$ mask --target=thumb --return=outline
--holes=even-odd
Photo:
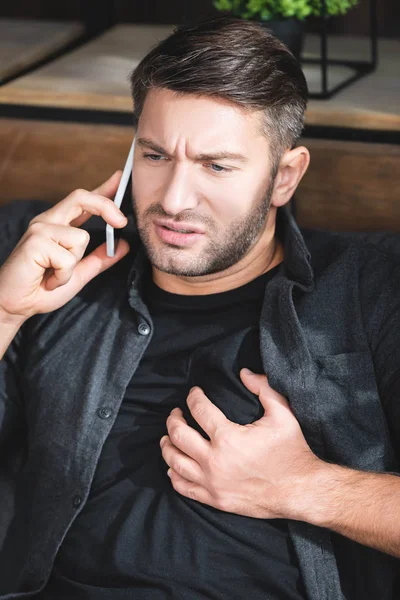
[[[106,197],[110,199],[114,197],[117,191],[119,183],[121,179],[122,175],[122,171],[118,169],[112,176],[99,186],[91,191],[92,192]]]
[[[260,401],[264,408],[269,413],[273,410],[284,408],[286,410],[291,410],[288,402],[285,397],[270,387],[268,380],[265,374],[256,374],[246,368],[240,370],[240,376],[245,386],[254,394],[258,396]]]
[[[91,280],[98,275],[112,266],[124,257],[129,252],[130,248],[128,242],[121,238],[116,245],[115,253],[113,257],[107,256],[107,247],[106,243],[103,243],[87,256],[80,261],[76,267],[74,273],[79,288],[76,293],[81,289]]]

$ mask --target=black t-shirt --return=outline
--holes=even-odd
[[[248,391],[240,380],[239,371],[243,366],[262,373],[259,342],[259,318],[266,285],[280,267],[276,267],[240,288],[221,293],[199,296],[171,294],[157,287],[149,274],[144,287],[144,297],[153,321],[153,337],[128,387],[118,415],[101,453],[87,503],[72,525],[58,553],[50,581],[40,597],[44,599],[72,598],[90,600],[133,598],[137,600],[196,600],[205,599],[300,600],[306,598],[285,520],[255,519],[221,511],[179,495],[166,474],[168,467],[162,457],[159,442],[166,432],[166,420],[173,407],[181,406],[188,424],[202,431],[187,409],[186,399],[191,386],[199,385],[213,403],[219,407],[230,420],[242,424],[250,423],[262,417],[263,409],[257,397]]]

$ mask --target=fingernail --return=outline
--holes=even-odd
[[[243,370],[246,374],[250,375],[254,375],[254,372],[247,368],[244,368]]]
[[[171,476],[171,471],[173,470],[169,469],[167,472],[167,474],[170,478]]]

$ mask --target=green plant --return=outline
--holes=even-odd
[[[214,0],[213,5],[217,10],[230,12],[233,16],[248,19],[254,19],[265,21],[275,18],[288,18],[293,17],[302,20],[309,16],[319,16],[321,13],[321,0]],[[333,16],[346,13],[357,4],[359,0],[326,0],[326,13]]]

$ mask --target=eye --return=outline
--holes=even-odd
[[[156,159],[161,159],[166,158],[162,156],[163,155],[145,153],[142,157],[147,158],[151,161],[149,162],[160,162],[160,161]]]
[[[215,167],[218,169],[216,170],[213,169],[211,170],[217,173],[224,172],[230,172],[233,170],[214,163],[210,163],[211,167]]]
[[[144,152],[143,157],[147,159],[151,162],[160,162],[163,160],[167,160],[167,158],[163,156],[158,154],[145,153]],[[216,167],[215,168],[210,169],[215,173],[232,172],[233,169],[230,169],[214,163],[210,163],[208,164],[212,167]]]

